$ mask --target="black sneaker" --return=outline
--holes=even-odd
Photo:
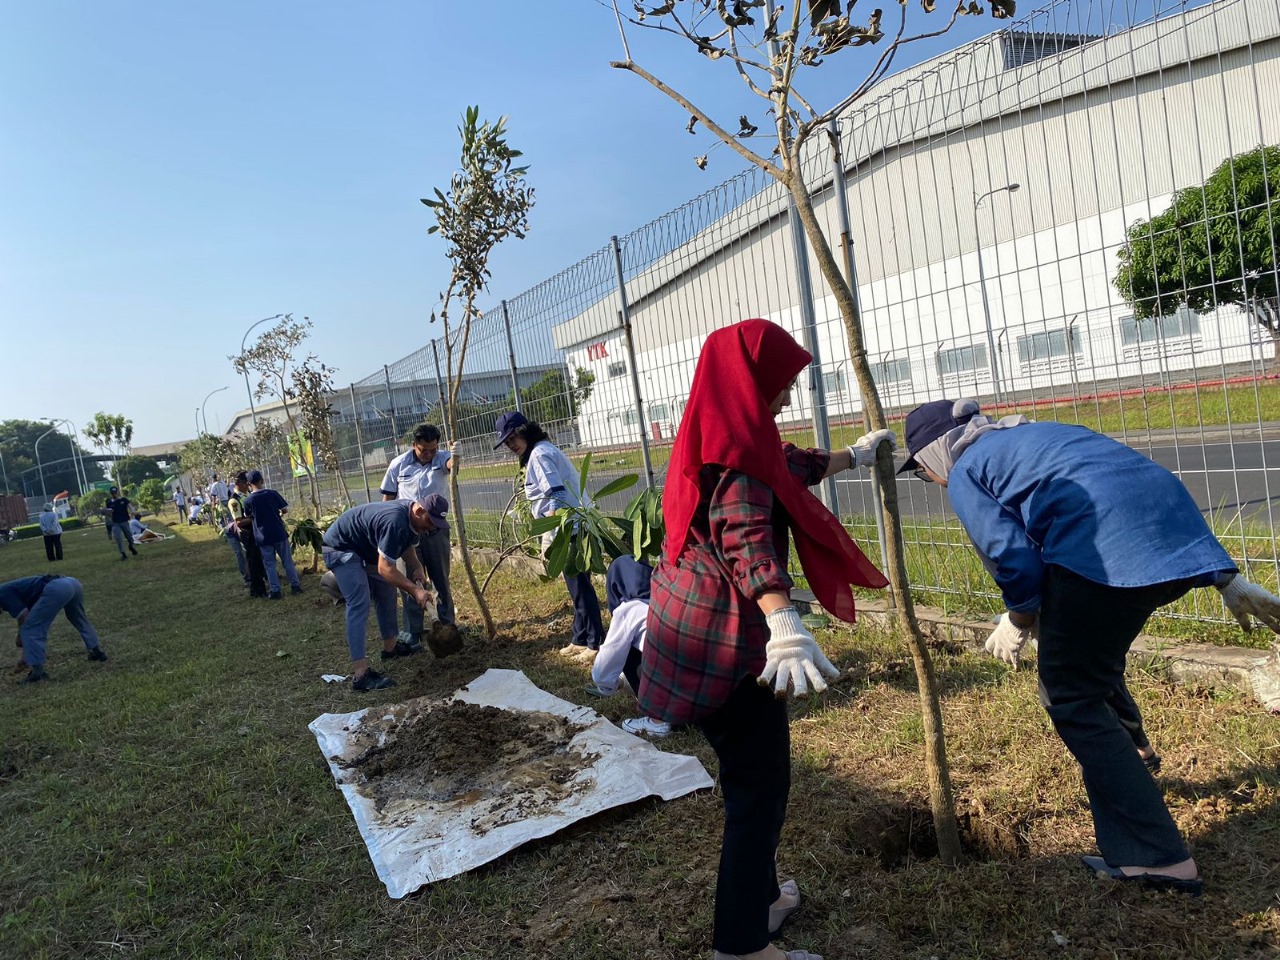
[[[96,647],[88,651],[88,660],[95,662],[105,662],[109,659],[101,647]]]
[[[134,547],[130,546],[130,553],[135,556],[138,554],[138,553]]]
[[[380,658],[384,661],[410,656],[421,652],[421,646],[414,646],[402,640],[397,640],[394,648],[390,650],[383,650]]]
[[[28,685],[49,679],[48,675],[42,667],[33,667],[26,677],[19,681],[19,685]]]
[[[268,599],[273,600],[282,600],[282,593],[278,591],[277,592],[273,592],[268,595]]]
[[[364,674],[352,680],[352,687],[353,691],[365,692],[383,689],[394,686],[395,682],[392,678],[379,674],[372,669],[368,669]]]
[[[124,554],[122,553],[120,557],[121,562],[122,561],[127,561],[128,557]]]
[[[303,593],[303,588],[299,585],[291,585],[291,595],[299,595]]]

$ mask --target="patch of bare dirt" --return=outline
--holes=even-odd
[[[582,727],[549,713],[508,710],[458,701],[405,704],[386,712],[369,711],[351,736],[352,749],[347,757],[336,758],[341,765],[359,770],[367,780],[357,788],[374,802],[379,813],[404,801],[471,804],[487,800],[471,827],[482,834],[496,826],[543,814],[588,784],[578,776],[593,766],[599,755],[570,749],[570,741]]]

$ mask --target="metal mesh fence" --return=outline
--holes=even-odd
[[[1086,424],[1132,445],[1178,473],[1250,576],[1276,587],[1275,493],[1280,487],[1280,382],[1275,379],[1276,346],[1255,291],[1275,288],[1279,172],[1263,170],[1170,235],[1151,233],[1155,245],[1235,224],[1254,298],[1233,295],[1220,276],[1198,285],[1165,270],[1155,282],[1181,306],[1150,320],[1138,316],[1114,281],[1128,229],[1165,211],[1176,191],[1202,185],[1226,159],[1280,142],[1280,0],[1226,0],[1202,5],[1061,0],[1006,29],[886,79],[811,144],[803,168],[825,236],[838,255],[847,233],[873,373],[884,403],[898,417],[927,399],[974,395],[989,409]],[[747,317],[768,317],[792,331],[816,357],[808,382],[780,420],[785,434],[806,445],[842,446],[860,434],[862,403],[852,374],[844,325],[785,193],[767,174],[751,168],[492,309],[472,325],[457,400],[465,512],[477,542],[498,543],[517,468],[506,451],[492,451],[494,419],[517,402],[575,457],[592,450],[598,479],[651,467],[660,486],[701,345],[709,331]],[[335,397],[344,471],[357,501],[376,496],[387,463],[419,422],[444,423],[440,407],[459,351],[439,338]],[[907,526],[912,579],[926,597],[964,608],[997,607],[996,595],[938,489],[902,481],[898,493]],[[847,473],[823,491],[871,556],[878,556],[870,479]],[[1167,616],[1221,621],[1221,607],[1203,598],[1186,600]]]

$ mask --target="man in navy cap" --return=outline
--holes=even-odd
[[[247,481],[252,491],[242,502],[244,515],[251,519],[256,542],[261,554],[270,591],[268,599],[277,600],[282,598],[281,586],[276,567],[277,554],[291,586],[291,593],[299,595],[303,592],[298,574],[292,558],[288,535],[283,518],[288,509],[288,503],[277,491],[265,487],[263,475],[257,469],[247,473]]]
[[[1197,867],[1171,818],[1152,773],[1160,761],[1142,733],[1141,716],[1123,681],[1127,651],[1153,612],[1195,588],[1214,586],[1245,631],[1254,615],[1273,630],[1280,630],[1280,599],[1246,580],[1213,534],[1188,491],[1172,473],[1125,445],[1078,425],[1031,422],[1019,415],[990,421],[973,400],[941,400],[918,407],[906,418],[907,471],[947,487],[953,509],[1001,591],[1006,610],[986,643],[986,650],[1016,666],[1025,643],[1038,640],[1039,694],[1057,732],[1081,766],[1101,857],[1083,857],[1086,866],[1112,878],[1197,895],[1203,890]]]
[[[346,637],[353,668],[352,689],[358,691],[378,690],[394,685],[394,681],[369,667],[366,651],[366,635],[370,605],[372,601],[383,643],[381,659],[387,661],[421,652],[421,644],[398,639],[395,597],[397,588],[423,608],[433,599],[426,588],[427,576],[416,551],[419,536],[437,528],[447,537],[448,524],[444,516],[449,506],[438,494],[429,494],[419,500],[393,500],[359,505],[344,512],[324,533],[323,559],[334,576],[346,605]],[[409,576],[399,573],[396,560],[404,561]]]

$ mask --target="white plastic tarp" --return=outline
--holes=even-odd
[[[663,752],[644,740],[623,731],[589,708],[565,701],[538,688],[521,671],[491,669],[453,694],[453,699],[511,710],[544,712],[565,717],[574,725],[582,725],[569,743],[569,749],[597,755],[593,764],[574,776],[581,786],[544,814],[497,825],[480,833],[471,826],[495,800],[435,802],[425,800],[388,818],[378,811],[373,799],[362,794],[357,786],[365,777],[357,770],[344,768],[333,760],[347,752],[350,734],[368,711],[321,715],[309,725],[352,812],[378,875],[392,898],[401,898],[429,883],[457,875],[491,861],[533,839],[547,836],[596,813],[653,795],[668,801],[714,784],[697,758]],[[387,706],[368,709],[387,711]]]

